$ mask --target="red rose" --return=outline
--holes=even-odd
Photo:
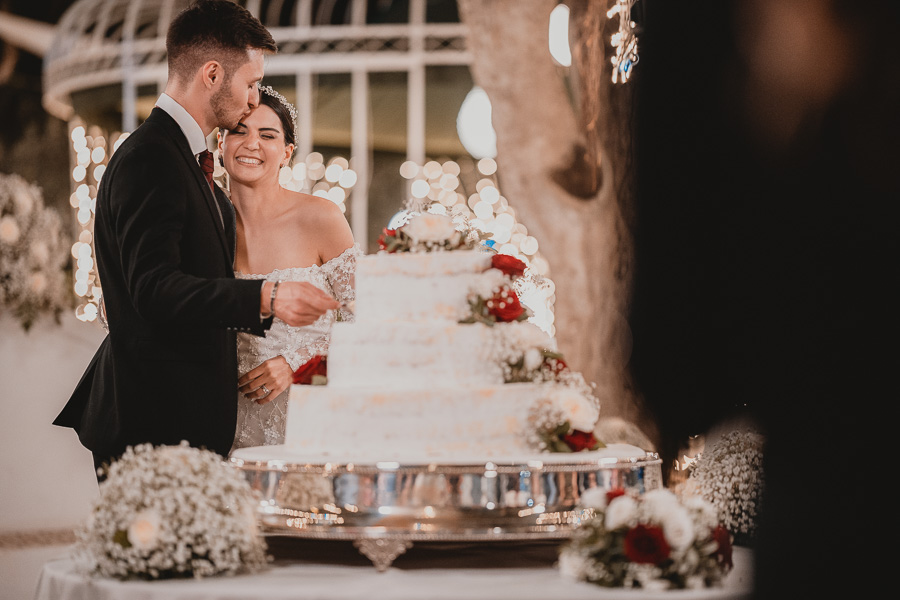
[[[562,441],[574,452],[578,452],[584,450],[591,450],[596,449],[598,445],[598,441],[591,432],[586,432],[578,430],[574,430],[570,433],[562,436]]]
[[[318,375],[323,376],[327,376],[327,357],[324,355],[316,355],[297,369],[293,375],[293,383],[298,384],[311,385],[314,376]]]
[[[659,564],[669,557],[671,550],[660,527],[639,524],[628,531],[625,536],[624,543],[625,556],[632,562],[642,564]]]
[[[379,250],[386,250],[387,246],[386,237],[394,237],[396,234],[396,230],[392,229],[384,228],[382,233],[378,240]]]
[[[514,279],[523,275],[527,265],[522,261],[510,255],[504,254],[493,254],[491,267],[501,271]]]
[[[567,365],[562,358],[556,357],[548,357],[544,359],[544,363],[550,370],[553,375],[558,375],[568,369]]]
[[[720,525],[713,531],[712,535],[718,546],[715,555],[719,564],[724,565],[731,569],[733,566],[731,537],[727,529]]]
[[[506,322],[519,320],[525,313],[525,309],[520,303],[516,294],[511,288],[504,286],[493,297],[488,300],[486,304],[490,315],[494,316],[497,321]]]
[[[607,505],[614,499],[621,496],[625,496],[626,492],[623,488],[615,488],[607,491],[606,495]]]

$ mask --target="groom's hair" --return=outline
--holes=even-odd
[[[181,81],[188,81],[204,63],[213,60],[218,61],[225,68],[225,82],[229,82],[235,71],[247,62],[249,49],[258,49],[268,53],[277,53],[277,45],[269,32],[256,17],[243,7],[230,0],[198,0],[176,16],[169,26],[166,38],[167,59],[169,75]]]

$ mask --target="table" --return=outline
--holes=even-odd
[[[661,592],[609,589],[563,579],[552,565],[557,552],[556,545],[547,543],[461,544],[418,544],[396,560],[390,570],[380,573],[347,542],[307,540],[270,540],[270,550],[276,559],[269,569],[262,573],[198,580],[134,581],[88,578],[78,573],[72,558],[50,561],[43,568],[34,600],[351,600],[410,600],[435,599],[496,600],[504,598],[519,600],[558,598],[570,600],[641,600],[650,599],[685,600],[749,600],[752,596],[752,551],[735,547],[734,568],[721,589]]]

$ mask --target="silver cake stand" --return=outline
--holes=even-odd
[[[620,459],[602,451],[570,454],[545,454],[532,457],[446,463],[324,461],[320,458],[276,460],[264,456],[280,456],[272,447],[243,449],[230,459],[231,465],[241,470],[260,500],[258,518],[264,535],[350,541],[383,572],[397,557],[418,542],[503,542],[523,540],[559,540],[567,538],[586,514],[578,503],[585,490],[622,488],[642,493],[662,486],[661,461],[657,454],[642,451]]]

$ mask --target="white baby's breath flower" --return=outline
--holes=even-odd
[[[649,592],[665,592],[671,588],[671,584],[667,581],[662,579],[653,579],[646,577],[641,579],[641,588],[646,590]]]
[[[259,568],[266,564],[265,543],[253,522],[256,500],[243,475],[223,462],[221,456],[212,452],[191,448],[184,443],[180,446],[153,448],[147,444],[127,449],[124,455],[110,466],[94,511],[94,519],[78,532],[79,549],[91,557],[89,572],[102,576],[122,578],[140,577],[154,579],[166,576],[190,576],[199,577]]]
[[[524,353],[524,367],[530,371],[538,369],[543,362],[543,355],[539,349],[531,348]]]
[[[66,293],[64,272],[69,257],[68,242],[62,239],[59,216],[54,210],[44,206],[39,188],[18,176],[0,173],[0,257],[0,305],[3,311],[16,315],[24,329],[28,330],[36,320],[48,313],[58,315],[70,304],[71,297]]]
[[[764,487],[762,469],[764,438],[755,431],[734,431],[722,436],[720,440],[702,454],[691,473],[686,488],[713,504],[723,521],[723,525],[733,534],[745,541],[752,540],[756,533],[756,520],[761,502]]]
[[[8,215],[0,218],[0,241],[10,245],[15,244],[20,239],[20,228],[15,218]]]
[[[596,404],[579,391],[570,387],[555,385],[550,393],[549,398],[561,411],[573,429],[586,432],[592,432],[599,417],[599,411]]]
[[[686,589],[699,590],[704,588],[704,581],[703,577],[695,575],[687,578],[686,585]]]
[[[26,216],[32,209],[35,203],[34,199],[30,190],[29,190],[23,185],[18,188],[13,194],[13,200],[19,213]]]
[[[457,234],[456,227],[451,218],[443,215],[428,213],[423,213],[413,218],[404,226],[403,231],[415,242],[442,242],[450,239]]]
[[[682,503],[685,508],[692,513],[695,526],[695,535],[700,538],[719,524],[719,517],[717,508],[712,504],[699,495],[688,495],[683,498]]]
[[[37,264],[43,266],[49,262],[50,256],[50,252],[46,243],[41,240],[33,241],[30,246],[31,254]]]
[[[562,576],[569,579],[577,581],[583,581],[586,577],[588,566],[586,557],[581,553],[569,550],[563,550],[560,554],[558,563],[558,567]]]
[[[29,278],[29,287],[35,295],[41,295],[46,291],[48,284],[45,274],[41,272],[33,272]]]
[[[660,488],[645,493],[642,497],[642,512],[650,519],[656,522],[660,522],[665,518],[674,510],[681,508],[679,501],[677,496],[669,490],[664,488]]]
[[[470,285],[469,292],[472,295],[479,296],[486,299],[489,298],[504,285],[508,284],[508,277],[498,270],[490,269],[485,272],[474,282]],[[505,327],[503,329],[509,329],[511,334],[515,328]],[[509,341],[510,346],[516,342]]]
[[[665,538],[671,547],[677,550],[683,550],[689,547],[693,542],[695,538],[694,525],[690,515],[687,510],[680,506],[677,506],[673,509],[668,511],[665,516],[661,519],[661,524]]]
[[[637,502],[628,495],[617,497],[610,502],[606,510],[605,517],[605,526],[608,530],[612,530],[631,525],[637,519],[638,507]]]
[[[243,512],[245,524],[248,534],[252,537],[259,535],[259,527],[256,513],[253,506],[248,504],[244,508]]]
[[[597,510],[604,510],[607,506],[607,490],[599,487],[594,487],[586,490],[581,494],[580,501],[580,505],[586,508],[591,508]]]
[[[132,546],[140,550],[149,550],[156,547],[159,537],[161,521],[159,514],[153,510],[145,510],[136,514],[134,519],[129,526],[127,532],[128,540]]]

